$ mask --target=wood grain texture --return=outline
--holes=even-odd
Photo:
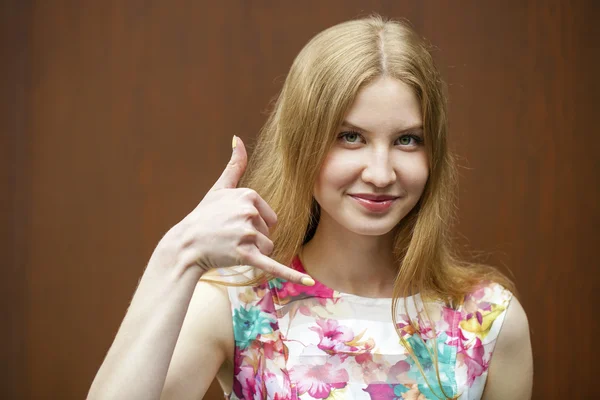
[[[94,1],[56,0],[30,3],[17,1],[3,3],[3,53],[13,64],[3,64],[3,104],[2,170],[6,172],[3,221],[7,225],[8,278],[1,283],[2,321],[12,328],[3,334],[3,369],[15,366],[3,379],[2,398],[83,398],[117,330],[147,260],[161,236],[193,208],[216,179],[229,158],[231,135],[236,134],[251,144],[266,118],[265,111],[280,88],[295,55],[314,34],[336,23],[373,12],[396,18],[407,18],[435,47],[434,56],[449,85],[451,144],[461,161],[458,242],[465,252],[480,250],[489,262],[512,271],[530,321],[535,362],[534,399],[592,398],[600,393],[592,378],[598,352],[591,341],[599,326],[592,313],[598,300],[597,260],[600,189],[598,184],[600,141],[596,121],[600,104],[598,3],[591,1],[456,2],[436,1],[315,1],[293,2],[257,1]],[[206,399],[222,398],[219,388],[214,384]]]

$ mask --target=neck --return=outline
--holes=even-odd
[[[397,268],[393,255],[393,231],[381,236],[370,236],[360,235],[349,231],[331,220],[321,220],[313,238],[303,248],[301,254],[301,260],[307,272],[316,279],[334,290],[366,297],[392,297],[393,284],[397,273]]]

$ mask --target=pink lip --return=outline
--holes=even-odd
[[[360,194],[353,195],[349,195],[355,200],[362,206],[368,210],[374,212],[381,212],[385,211],[391,207],[391,206],[398,197],[394,196],[384,195]]]
[[[393,200],[399,197],[400,196],[386,195],[380,195],[365,193],[358,193],[354,194],[349,194],[354,197],[359,197],[368,200],[376,201]]]

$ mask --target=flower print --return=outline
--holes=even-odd
[[[319,298],[322,305],[325,305],[327,299],[332,299],[334,295],[334,290],[317,281],[315,285],[309,287],[291,282],[280,278],[274,278],[269,281],[269,288],[277,293],[274,300],[280,305],[284,305],[294,300],[303,299],[313,297]],[[295,257],[292,261],[291,268],[305,274],[306,272],[298,257]]]
[[[275,400],[292,400],[292,394],[290,386],[289,378],[284,374],[282,383],[280,383],[277,378],[275,374],[271,372],[265,371],[262,377],[262,381],[264,382],[265,392],[265,396],[261,400],[269,398]]]
[[[458,354],[457,358],[460,363],[467,366],[467,381],[468,386],[471,386],[477,377],[482,375],[487,370],[489,365],[487,361],[484,359],[485,349],[480,339],[477,337],[473,345],[462,351]]]
[[[362,390],[369,394],[371,400],[390,400],[397,399],[393,386],[389,384],[385,383],[372,383]]]
[[[399,317],[399,321],[396,326],[403,336],[407,336],[414,335],[417,331],[414,325],[408,322],[408,318],[406,315],[402,315]]]
[[[449,307],[444,307],[442,311],[442,317],[438,323],[437,332],[444,332],[448,338],[446,344],[461,349],[465,339],[463,331],[459,328],[459,324],[462,319],[464,314],[460,311],[455,310]]]
[[[407,361],[403,360],[401,360],[396,363],[389,368],[388,375],[388,381],[394,382],[398,382],[399,378],[398,377],[406,373],[410,370],[410,365]]]
[[[406,360],[414,367],[407,373],[410,378],[417,382],[419,391],[428,398],[436,398],[442,395],[442,390],[445,395],[452,396],[455,394],[455,389],[456,385],[454,368],[456,356],[456,347],[446,344],[447,336],[445,333],[441,333],[436,340],[428,340],[426,345],[420,338],[410,337],[407,341],[423,370],[425,377],[418,369],[414,360],[410,357]],[[437,377],[436,365],[434,365],[432,357],[433,353],[433,349],[429,349],[427,345],[432,341],[437,347],[437,368],[439,372],[441,387]]]
[[[277,303],[281,305],[289,304],[290,301],[314,297],[322,299],[322,305],[328,299],[333,298],[334,293],[333,289],[331,289],[318,282],[313,286],[306,286],[288,281],[279,279],[272,287],[277,293],[277,296],[274,296]]]
[[[486,282],[482,282],[480,286],[475,290],[465,296],[465,301],[472,301],[477,302],[482,299],[486,296],[486,290],[491,282],[487,281]]]
[[[307,393],[313,398],[324,399],[330,396],[333,389],[340,389],[346,387],[350,377],[344,367],[336,367],[329,363],[322,365],[297,365],[293,368],[289,370],[290,378],[293,382],[296,382],[296,386],[300,395]]]
[[[373,355],[369,350],[355,356],[354,360],[358,369],[353,369],[354,373],[362,378],[365,383],[368,384],[382,382],[395,382],[395,379],[388,380],[389,369],[390,371],[389,365],[386,361],[384,355],[383,357],[377,354]]]
[[[331,355],[335,354],[339,354],[343,361],[349,355],[354,355],[370,351],[375,347],[375,342],[370,338],[361,342],[361,339],[365,332],[363,332],[355,336],[352,330],[345,326],[339,325],[338,320],[330,320],[318,319],[314,321],[318,325],[308,328],[318,334],[320,340],[317,346],[320,349]]]
[[[368,387],[362,390],[369,393],[371,400],[398,400],[402,399],[417,400],[427,400],[427,398],[420,392],[417,384],[413,384],[409,386],[406,386],[402,384],[392,385],[384,383],[376,383],[366,386]]]
[[[256,304],[260,309],[262,311],[266,313],[271,314],[275,313],[275,309],[273,300],[273,296],[269,295],[264,295]]]
[[[268,281],[269,288],[272,289],[276,289],[281,290],[283,287],[283,283],[287,282],[287,281],[281,278],[278,278],[276,277]]]
[[[402,399],[411,400],[427,400],[427,398],[419,391],[418,386],[417,384],[413,384],[407,392],[402,393]]]
[[[271,315],[265,313],[255,306],[252,306],[247,309],[243,307],[240,307],[234,310],[233,321],[234,336],[237,346],[242,349],[246,349],[259,335],[273,332],[272,324],[276,322]]]
[[[423,319],[421,314],[419,313],[416,318],[410,318],[406,315],[400,315],[398,322],[396,326],[403,336],[409,336],[418,333],[428,338],[433,338],[433,331],[429,322]]]
[[[354,350],[344,343],[354,340],[354,335],[351,329],[347,327],[339,325],[338,321],[334,320],[325,320],[317,319],[316,321],[317,327],[310,327],[309,329],[316,332],[319,336],[320,340],[318,347],[322,350],[327,351],[351,351]]]
[[[449,307],[444,307],[442,311],[442,320],[445,324],[444,329],[446,331],[447,335],[451,336],[454,332],[458,331],[458,323],[460,319],[460,313],[453,309]]]
[[[490,311],[482,312],[479,310],[466,316],[466,319],[460,322],[460,327],[464,330],[472,333],[482,340],[488,335],[495,319],[503,313],[506,307],[492,303]]]
[[[495,292],[504,288],[497,284],[490,284],[490,282],[486,282],[473,292],[465,296],[463,307],[466,313],[474,314],[479,311],[482,312],[491,312],[494,304],[487,301],[496,294]],[[468,319],[470,319],[472,315],[469,315]]]
[[[238,298],[242,304],[249,304],[257,300],[258,298],[254,289],[250,287],[246,288],[238,294]]]
[[[298,309],[298,311],[302,314],[306,316],[311,316],[312,314],[311,309],[309,306],[305,305],[301,305]]]
[[[236,376],[236,381],[237,385],[235,385],[234,389],[237,396],[242,399],[254,399],[258,400],[264,398],[263,393],[263,385],[260,378],[260,374],[256,374],[253,367],[246,365],[245,366],[241,366],[240,371]]]
[[[285,360],[287,359],[289,350],[283,340],[281,340],[281,335],[279,331],[276,331],[271,334],[261,335],[260,342],[261,349],[266,359],[274,361],[278,365],[283,368],[285,365]]]

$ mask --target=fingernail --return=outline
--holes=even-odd
[[[232,149],[235,149],[237,145],[237,137],[234,135],[232,139]]]
[[[306,276],[301,279],[301,283],[306,286],[313,286],[315,285],[315,281],[311,278],[307,276]]]

